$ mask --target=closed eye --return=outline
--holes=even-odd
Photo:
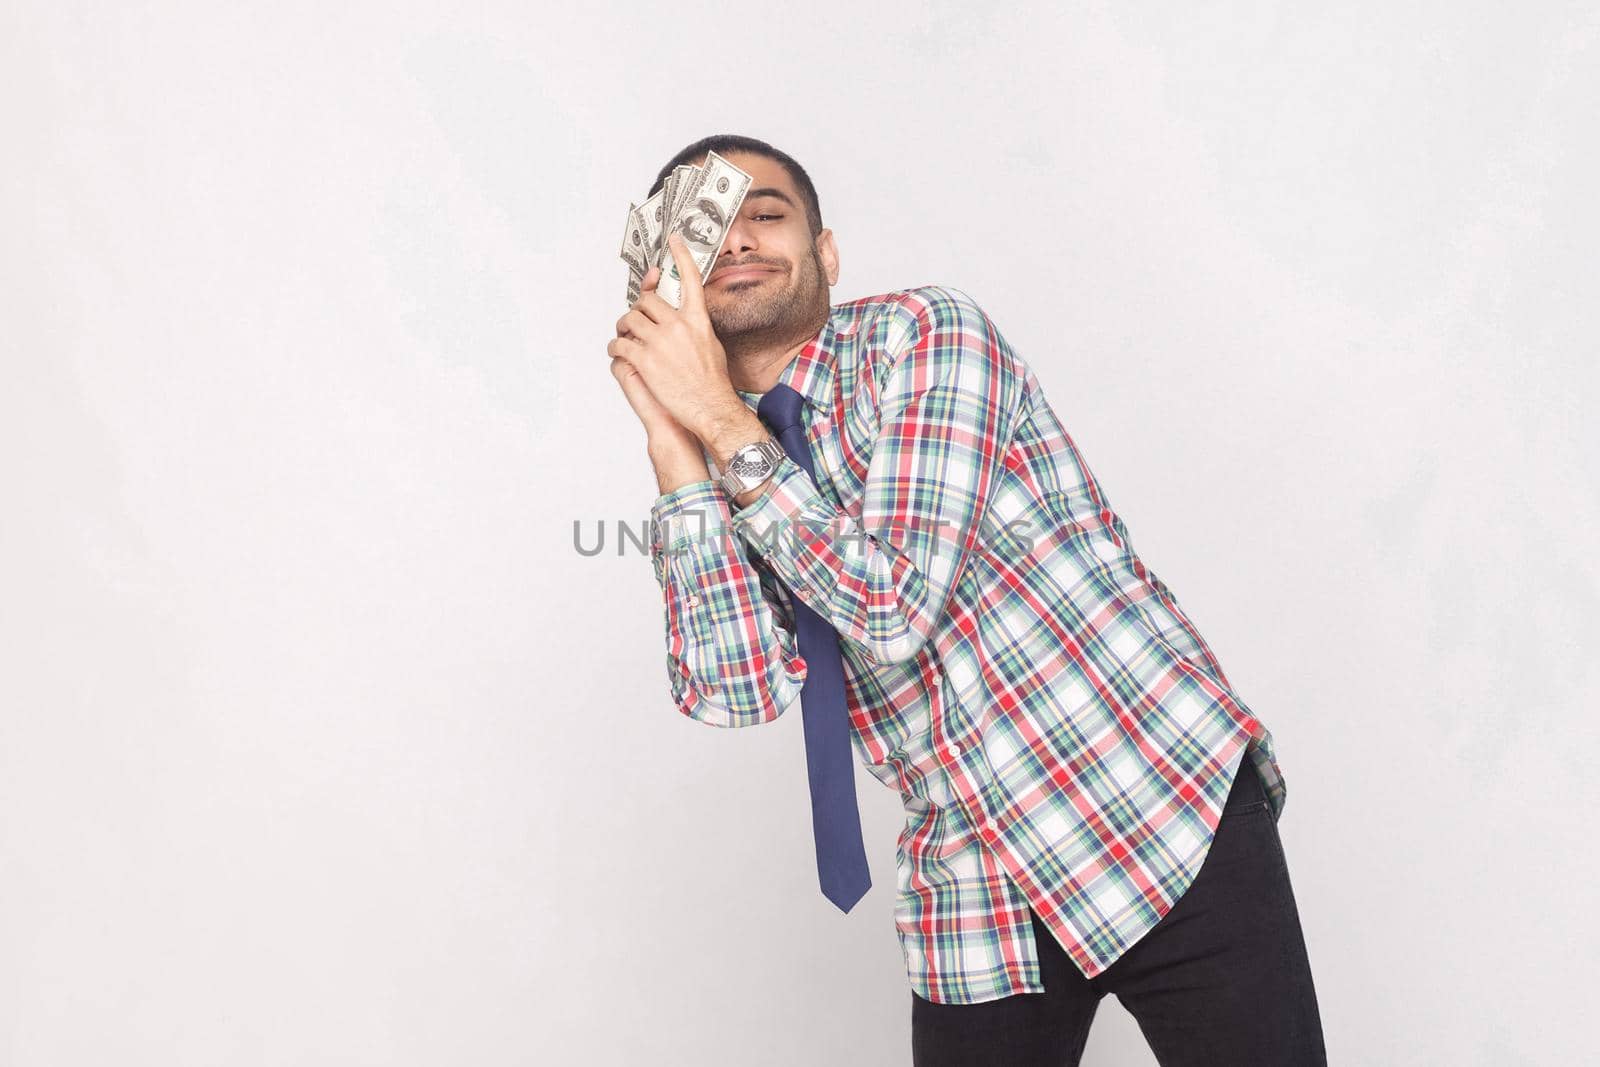
[[[767,219],[779,219],[783,217],[781,214],[759,214],[752,217],[756,220]]]

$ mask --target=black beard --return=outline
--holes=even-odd
[[[786,288],[779,292],[759,292],[759,284],[749,286],[749,294],[738,288],[739,282],[727,294],[730,299],[722,306],[713,309],[708,300],[707,310],[715,332],[724,343],[768,338],[779,339],[796,330],[801,320],[809,321],[815,315],[812,306],[817,302],[816,292],[821,279],[821,264],[814,262],[812,284]]]
[[[719,337],[727,338],[766,334],[783,325],[792,302],[792,295],[786,292],[769,292],[758,295],[740,293],[736,290],[729,293],[726,303],[716,308],[708,306],[708,314]]]

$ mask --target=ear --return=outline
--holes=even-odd
[[[839,255],[833,232],[830,228],[823,228],[815,240],[815,246],[822,264],[829,287],[837,284],[840,271]]]

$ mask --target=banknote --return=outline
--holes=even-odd
[[[664,187],[637,207],[645,229],[644,234],[648,247],[656,251],[660,248],[670,217],[668,213],[667,191]]]
[[[656,291],[673,307],[681,307],[682,282],[666,238],[671,231],[680,233],[704,284],[712,270],[730,224],[737,214],[752,182],[751,176],[714,151],[708,153],[704,167],[682,164],[669,173],[659,190],[642,204],[630,203],[621,256],[630,269],[626,300],[631,305],[640,297],[643,277],[651,265],[662,268]]]
[[[668,190],[664,187],[641,204],[630,207],[630,236],[624,247],[635,242],[644,250],[644,255],[636,259],[624,254],[629,263],[630,275],[628,290],[630,304],[636,300],[641,292],[643,276],[657,259],[668,218],[666,209]]]
[[[621,251],[621,257],[628,265],[630,272],[630,285],[645,274],[654,254],[645,237],[645,228],[638,212],[638,205],[630,202]]]
[[[687,191],[683,194],[680,208],[668,226],[668,232],[676,232],[682,237],[691,260],[698,269],[701,285],[708,279],[732,221],[736,217],[752,181],[751,176],[715,152],[709,151],[703,168],[689,175]],[[673,307],[680,307],[682,285],[676,261],[671,255],[669,246],[661,251],[661,276],[655,291]]]
[[[691,164],[676,166],[667,176],[664,182],[665,200],[665,222],[669,224],[677,216],[682,203],[682,196],[688,185],[688,177],[699,168]],[[664,246],[659,246],[657,250],[657,256],[653,263],[659,266]],[[667,229],[665,224],[662,229],[663,237]]]
[[[651,265],[659,265],[664,246],[663,235],[672,216],[678,186],[688,172],[697,169],[690,165],[674,168],[659,190],[642,204],[630,204],[628,221],[622,249],[622,257],[629,267],[628,303],[633,303],[640,294],[643,277]]]
[[[676,217],[682,204],[682,195],[687,186],[689,176],[698,168],[690,163],[675,167],[666,180],[666,217],[668,221]]]

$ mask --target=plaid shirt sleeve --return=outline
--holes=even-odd
[[[876,393],[876,426],[858,521],[823,498],[805,469],[785,455],[765,493],[731,515],[734,527],[791,591],[872,660],[887,663],[911,660],[934,632],[967,558],[976,543],[994,476],[1017,420],[1025,383],[995,325],[968,295],[944,285],[909,290],[891,310],[885,364]]]
[[[651,509],[650,557],[664,597],[668,670],[672,697],[679,710],[688,717],[712,726],[735,727],[774,721],[799,693],[805,677],[805,661],[798,653],[792,611],[778,587],[753,565],[731,528],[727,498],[714,482],[706,478],[659,495]]]

